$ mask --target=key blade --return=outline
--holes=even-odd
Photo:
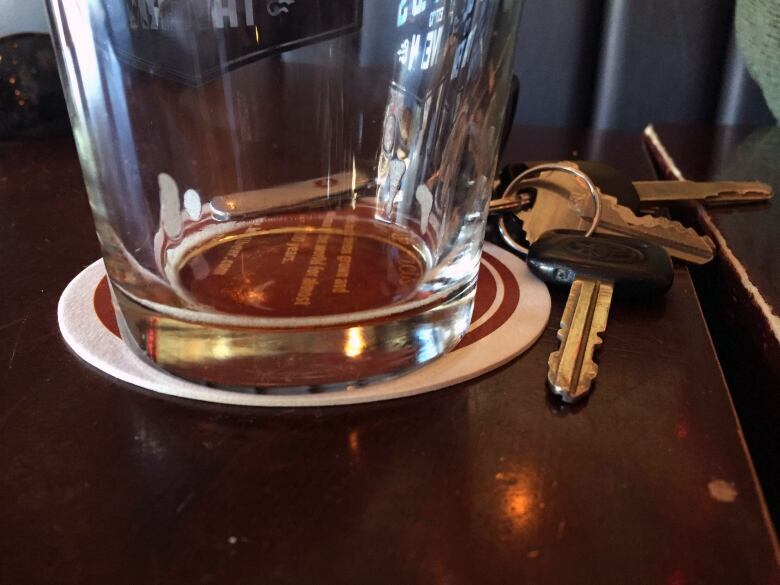
[[[770,185],[760,182],[725,182],[663,181],[642,181],[633,183],[642,205],[660,204],[691,201],[702,201],[707,205],[727,205],[767,201],[773,197],[773,190]]]
[[[705,200],[705,204],[709,206],[730,205],[748,203],[766,202],[773,198],[774,194],[773,189],[770,185],[762,182],[718,182],[710,184],[719,189],[717,194]]]
[[[531,200],[527,194],[518,194],[518,195],[491,200],[489,204],[489,210],[491,214],[494,213],[508,211],[517,211],[529,207]]]
[[[253,218],[261,215],[287,212],[304,209],[314,209],[347,202],[357,197],[359,192],[370,186],[371,182],[365,174],[355,171],[336,174],[329,177],[322,177],[301,182],[278,185],[271,188],[221,195],[213,197],[210,204],[212,216],[219,221],[233,221]]]
[[[574,403],[588,394],[598,373],[598,367],[593,359],[596,347],[602,343],[601,335],[606,329],[613,291],[611,284],[588,279],[578,279],[573,283],[561,321],[561,327],[557,334],[562,344],[559,350],[551,354],[549,359],[548,382],[553,392],[568,403]]]
[[[598,231],[602,233],[627,236],[648,241],[666,249],[670,256],[695,264],[706,264],[714,258],[715,244],[708,236],[701,236],[694,229],[685,227],[681,223],[664,218],[648,216],[637,216],[630,209],[620,206],[614,197],[602,194],[602,216]],[[592,205],[588,196],[576,191],[572,196],[571,205],[585,220],[592,220]]]

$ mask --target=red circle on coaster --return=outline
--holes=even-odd
[[[470,330],[456,349],[461,349],[479,341],[495,331],[509,319],[520,301],[520,289],[517,281],[505,265],[487,252],[483,252],[472,323],[478,325]],[[479,324],[483,317],[490,308],[496,309],[488,319]],[[503,297],[497,307],[493,307],[499,292],[503,292]],[[493,268],[498,275],[497,281],[486,264]]]
[[[114,307],[112,301],[107,277],[105,275],[99,282],[95,289],[93,300],[93,305],[96,315],[105,328],[117,337],[121,337]]]

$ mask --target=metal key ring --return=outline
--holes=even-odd
[[[508,186],[501,199],[511,197],[518,188],[529,176],[546,171],[557,171],[571,174],[581,179],[588,188],[595,205],[595,210],[591,226],[584,235],[588,237],[592,236],[600,223],[602,212],[602,204],[598,189],[591,179],[583,172],[577,168],[556,163],[533,166],[516,177]],[[503,239],[508,246],[525,257],[528,253],[528,249],[515,241],[509,232],[503,215],[498,222],[499,231]]]

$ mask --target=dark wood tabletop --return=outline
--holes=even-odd
[[[693,271],[694,282],[752,454],[776,525],[780,520],[780,475],[776,470],[780,453],[780,436],[776,414],[780,408],[780,195],[780,127],[700,127],[660,125],[654,127],[655,138],[647,144],[662,176],[673,180],[682,176],[694,180],[739,180],[764,181],[772,186],[776,194],[769,202],[721,207],[692,206],[679,212],[712,236],[720,249],[715,261]]]
[[[665,163],[654,149],[661,171],[666,178],[675,179],[677,172],[690,180],[727,180],[762,181],[771,185],[776,193],[780,193],[780,127],[759,128],[741,127],[696,127],[661,125],[654,128],[658,139],[658,145],[668,157]],[[754,285],[761,300],[775,310],[780,304],[780,262],[778,258],[780,246],[780,200],[777,196],[764,203],[704,208],[702,220],[724,250],[720,257],[740,273],[745,285],[749,282]],[[674,170],[668,166],[673,162]]]
[[[69,280],[99,255],[74,146],[69,139],[0,143],[0,268],[0,526],[0,583],[169,583],[500,583],[765,584],[778,582],[778,550],[751,463],[687,268],[677,267],[674,287],[664,299],[642,303],[614,302],[595,392],[585,404],[568,410],[548,398],[543,380],[566,296],[556,291],[550,325],[534,348],[508,365],[477,380],[428,395],[380,404],[314,410],[222,408],[156,396],[117,382],[85,365],[67,349],[56,326],[56,301]],[[508,150],[511,160],[594,157],[617,165],[636,179],[654,176],[638,135],[516,128]]]

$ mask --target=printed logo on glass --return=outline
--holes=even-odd
[[[200,85],[216,78],[226,71],[266,56],[295,49],[309,44],[359,31],[361,23],[361,0],[126,0],[122,2],[107,2],[105,8],[109,22],[112,48],[119,60],[129,65],[169,79],[192,85]]]

